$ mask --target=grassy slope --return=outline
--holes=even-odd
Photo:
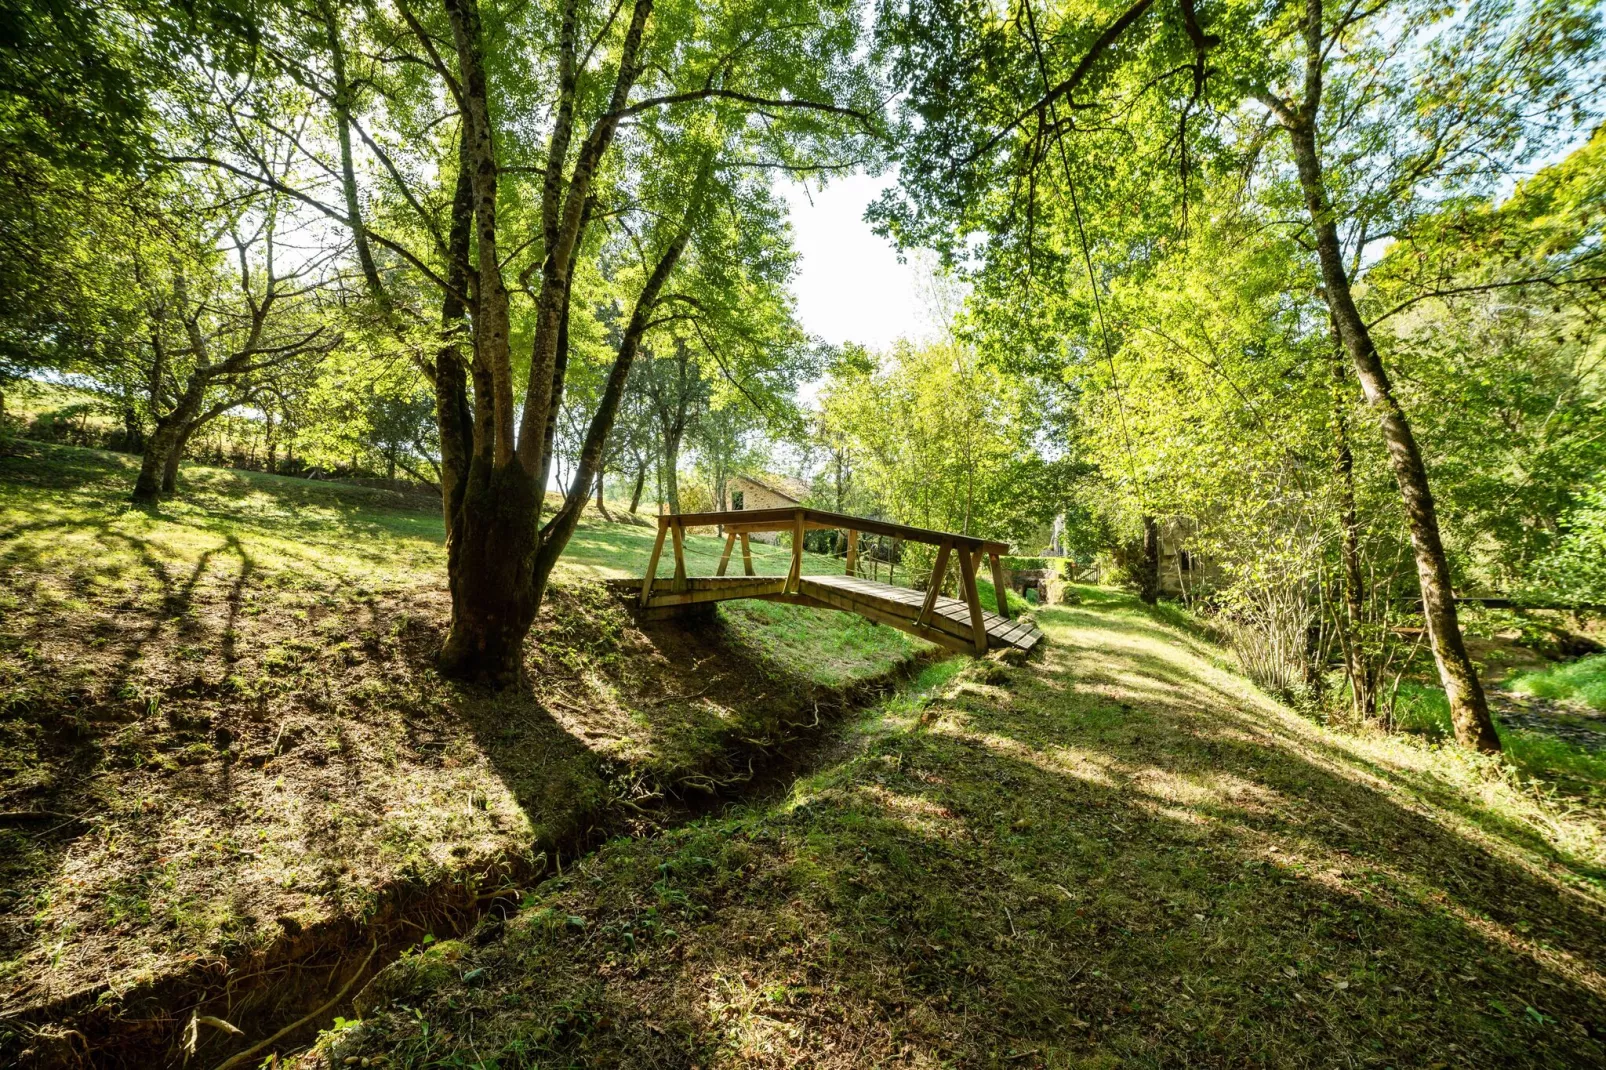
[[[979,662],[920,701],[897,700],[861,725],[857,752],[777,800],[651,838],[615,841],[532,896],[498,941],[431,948],[390,968],[360,1002],[368,1018],[325,1035],[324,1052],[374,1057],[373,1066],[586,1066],[1599,1066],[1606,1057],[1606,835],[1600,813],[1571,809],[1480,757],[1406,737],[1349,734],[1317,726],[1263,696],[1220,662],[1216,651],[1123,598],[1088,591],[1086,605],[1042,610],[1043,657],[1017,669]]]
[[[586,578],[629,574],[645,565],[652,529],[585,520],[535,632],[536,694],[495,698],[446,686],[429,667],[446,615],[440,517],[432,501],[383,491],[197,467],[185,469],[183,496],[151,514],[125,505],[135,460],[107,453],[23,443],[21,455],[0,458],[0,809],[15,816],[0,821],[0,1007],[8,1009],[148,982],[193,961],[263,952],[330,918],[373,916],[387,889],[458,883],[468,898],[502,881],[537,849],[570,842],[610,807],[636,807],[662,793],[741,777],[746,758],[787,738],[789,717],[816,715],[808,690],[876,677],[925,647],[900,633],[845,616],[776,605],[759,614],[731,614],[702,632],[640,631]],[[18,811],[50,811],[58,816],[32,821]]]

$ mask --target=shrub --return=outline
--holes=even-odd
[[[1020,571],[1042,570],[1050,568],[1050,559],[1042,557],[1034,557],[1009,555],[1001,558],[1002,567],[1013,570]]]

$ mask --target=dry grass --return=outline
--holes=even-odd
[[[1050,641],[1041,660],[1016,668],[981,663],[921,696],[900,698],[860,726],[854,756],[798,784],[789,796],[646,839],[615,840],[538,891],[500,937],[394,1002],[325,1036],[316,1056],[377,1066],[614,1067],[1599,1066],[1606,1057],[1606,846],[1601,813],[1574,808],[1493,762],[1409,738],[1351,734],[1315,725],[1264,696],[1222,662],[1218,651],[1121,598],[1089,590],[1083,607],[1043,609],[1039,619]]]

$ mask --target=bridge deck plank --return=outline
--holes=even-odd
[[[917,621],[924,603],[925,593],[850,575],[817,575],[800,577],[799,594],[848,612],[857,605],[866,608],[871,619],[892,617],[911,626]],[[679,592],[656,587],[650,594],[647,608],[667,611],[671,607],[744,598],[784,599],[784,577],[726,576],[687,576]],[[969,608],[965,601],[940,595],[935,602],[927,638],[944,637],[969,645],[973,633]],[[1012,647],[1024,651],[1030,651],[1043,636],[1030,621],[1009,619],[984,610],[983,619],[990,648]]]
[[[822,587],[863,600],[882,609],[902,609],[911,620],[918,616],[924,601],[923,593],[853,576],[808,576],[803,579],[804,593],[811,586]],[[1041,637],[1041,633],[1027,621],[1010,620],[992,612],[983,612],[983,619],[990,647],[1012,646],[1024,650],[1030,650]],[[933,624],[942,630],[961,637],[969,637],[971,628],[970,608],[964,601],[939,595],[933,609]]]

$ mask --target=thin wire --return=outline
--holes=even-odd
[[[1101,301],[1098,281],[1094,269],[1075,185],[1070,169],[1063,136],[1057,136],[1055,143],[1062,162],[1098,320],[1105,355],[1112,379],[1112,388],[1116,399],[1131,476],[1136,480],[1135,461],[1117,374]],[[1029,0],[1021,0],[1025,12],[1035,58],[1046,95],[1050,94],[1051,86],[1038,36],[1033,9]],[[1058,127],[1057,103],[1050,100],[1048,106],[1050,119],[1054,127]]]

